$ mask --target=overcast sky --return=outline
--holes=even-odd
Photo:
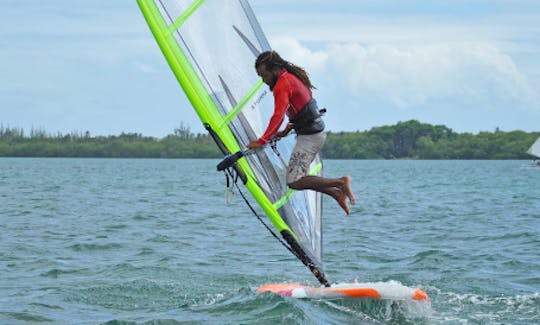
[[[272,46],[287,59],[307,69],[318,89],[314,94],[320,104],[328,108],[327,125],[331,131],[361,131],[412,119],[431,124],[443,124],[458,132],[472,132],[502,130],[540,131],[540,0],[455,0],[451,1],[379,0],[298,0],[292,1],[252,0],[251,4]],[[122,132],[134,132],[149,136],[164,137],[182,124],[198,134],[204,130],[160,52],[134,0],[107,0],[85,1],[61,0],[0,0],[0,43],[0,125],[13,127],[43,129],[50,133],[89,132],[93,135],[116,135]]]

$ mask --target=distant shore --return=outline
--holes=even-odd
[[[524,151],[540,136],[540,132],[531,132],[517,131],[505,132],[497,130],[493,132],[481,132],[477,134],[465,133],[457,133],[443,125],[432,125],[411,120],[390,126],[375,127],[367,131],[347,132],[329,132],[323,152],[324,157],[330,159],[533,159]],[[91,136],[89,132],[51,135],[42,130],[31,130],[28,135],[21,129],[0,126],[0,157],[74,157],[161,158],[218,158],[223,156],[210,136],[206,134],[192,134],[187,126],[174,129],[174,133],[160,139],[136,133],[125,133],[115,136]]]

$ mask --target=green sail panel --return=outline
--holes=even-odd
[[[204,125],[216,135],[224,148],[231,153],[246,147],[250,140],[255,140],[263,134],[273,111],[273,97],[271,92],[255,73],[254,63],[258,54],[271,48],[248,2],[241,0],[208,0],[204,1],[166,0],[137,0],[142,12],[155,38],[177,79]],[[279,141],[274,148],[268,146],[239,160],[238,167],[247,177],[246,187],[298,258],[306,264],[324,285],[326,281],[322,268],[322,194],[311,191],[291,191],[285,183],[286,163],[289,159],[296,140],[292,135]],[[322,175],[322,162],[318,156],[311,166],[312,174]]]

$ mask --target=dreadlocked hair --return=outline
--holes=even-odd
[[[265,51],[260,54],[257,58],[255,64],[255,68],[257,68],[264,64],[267,70],[272,70],[277,67],[278,68],[284,69],[288,72],[291,73],[301,80],[304,85],[310,89],[316,89],[312,84],[309,77],[308,73],[302,68],[285,60],[275,51]]]

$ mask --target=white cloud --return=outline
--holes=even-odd
[[[308,67],[311,69],[320,70],[324,69],[327,62],[329,53],[323,50],[319,51],[313,51],[301,45],[296,39],[290,38],[282,38],[274,41],[274,48],[284,55],[286,59],[289,58],[288,60],[306,68]]]
[[[345,96],[362,100],[367,98],[402,109],[415,109],[420,106],[439,101],[449,101],[455,104],[481,110],[497,108],[531,110],[540,112],[540,100],[527,80],[510,57],[491,44],[460,42],[447,42],[412,45],[405,47],[386,45],[363,45],[356,43],[331,44],[314,52],[303,46],[297,41],[287,38],[274,40],[275,48],[282,52],[283,56],[300,65],[304,65],[314,75],[321,77],[317,83],[342,91],[334,97]],[[328,80],[327,76],[332,76],[332,80]]]

